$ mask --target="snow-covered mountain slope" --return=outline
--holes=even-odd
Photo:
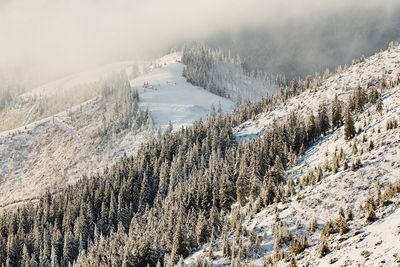
[[[79,179],[82,175],[94,173],[113,163],[125,153],[133,154],[141,143],[157,135],[158,128],[165,129],[171,119],[174,129],[186,125],[208,115],[212,105],[221,107],[224,112],[231,110],[234,105],[230,100],[214,95],[203,89],[186,82],[182,75],[183,65],[179,62],[181,54],[175,53],[162,58],[153,63],[143,75],[129,81],[127,86],[124,80],[130,78],[124,74],[105,82],[106,86],[100,90],[100,95],[66,110],[18,128],[0,133],[0,206],[40,196],[46,190],[54,192]],[[80,81],[86,83],[99,72],[88,72],[90,76],[78,75],[74,78],[53,83],[55,91],[60,85],[76,89]],[[45,85],[46,91],[36,89],[26,94],[45,95],[52,90],[50,85]],[[134,103],[130,99],[136,97],[134,92],[138,92],[138,106],[140,111],[136,111]],[[118,86],[124,86],[123,90]]]
[[[375,105],[370,106],[355,118],[355,125],[359,132],[351,141],[345,141],[343,126],[322,138],[308,149],[298,161],[296,166],[287,169],[287,177],[296,181],[295,194],[285,201],[256,212],[248,205],[240,209],[243,219],[241,225],[247,232],[242,241],[247,252],[241,251],[246,255],[242,260],[244,265],[265,266],[400,266],[400,128],[395,122],[391,127],[391,122],[400,121],[400,86],[396,85],[383,91],[383,113],[378,112]],[[236,136],[241,140],[262,135],[264,129],[276,119],[282,119],[292,111],[306,115],[310,110],[315,112],[321,101],[330,100],[337,94],[345,103],[358,82],[364,87],[368,81],[384,77],[388,82],[396,78],[400,70],[400,47],[396,46],[373,56],[323,81],[317,92],[305,92],[287,102],[272,112],[262,114],[253,121],[246,122],[236,129]],[[272,232],[278,215],[280,221],[288,223],[292,240],[296,237],[307,237],[308,245],[303,252],[293,256],[290,242],[277,250],[274,243],[277,235]],[[215,242],[213,263],[217,266],[227,266],[231,264],[231,259],[222,256],[222,241],[220,237]],[[200,258],[206,259],[211,245],[206,245],[186,259],[185,263],[193,265]],[[326,255],[321,257],[321,243],[329,221],[333,221],[331,234],[326,237],[329,251]],[[339,233],[339,208],[343,208],[348,231]],[[368,201],[374,202],[376,218],[368,221]],[[317,176],[318,169],[322,169],[322,176],[314,183],[306,182],[308,175]],[[235,234],[229,231],[228,239],[233,242]],[[278,251],[284,252],[286,258],[281,261]],[[334,171],[334,162],[338,157],[338,169]],[[359,158],[361,165],[352,166]],[[348,210],[352,210],[353,218],[349,217]],[[298,265],[291,265],[295,260]],[[312,227],[314,220],[316,224]]]
[[[206,117],[209,114],[212,104],[216,110],[220,105],[223,111],[227,111],[233,109],[233,104],[230,100],[215,95],[199,87],[189,84],[181,74],[185,66],[179,62],[181,58],[181,53],[175,53],[164,57],[156,65],[163,67],[154,70],[148,74],[139,77],[131,81],[131,86],[138,90],[141,99],[140,106],[144,109],[149,109],[153,117],[155,124],[163,126],[167,126],[170,120],[175,125],[190,125],[196,120]],[[164,65],[166,62],[173,63]]]
[[[365,86],[370,82],[375,85],[382,77],[388,80],[395,78],[400,72],[400,47],[395,46],[374,55],[357,64],[355,64],[344,70],[340,70],[335,74],[326,79],[321,81],[321,84],[318,89],[313,91],[309,90],[289,100],[275,109],[271,112],[259,114],[253,121],[248,121],[239,126],[235,130],[236,139],[242,139],[253,138],[262,135],[264,129],[275,120],[279,121],[286,115],[295,110],[301,114],[307,114],[311,111],[315,113],[317,111],[319,104],[325,101],[331,101],[336,94],[340,100],[347,101],[349,96],[357,85]]]

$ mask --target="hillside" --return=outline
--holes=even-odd
[[[21,99],[38,96],[49,100],[59,90],[69,90],[69,94],[79,93],[79,86],[85,86],[98,95],[82,103],[49,117],[37,120],[33,117],[27,121],[35,121],[16,129],[0,133],[0,206],[40,196],[47,190],[53,192],[61,190],[67,185],[75,182],[83,176],[93,174],[112,164],[125,154],[131,155],[138,149],[139,145],[157,135],[159,129],[166,130],[171,122],[174,129],[190,125],[195,121],[207,117],[213,105],[217,111],[219,105],[224,113],[234,108],[232,102],[186,82],[182,75],[184,65],[178,62],[181,54],[175,53],[164,57],[154,62],[147,67],[146,73],[130,80],[131,66],[117,64],[63,79],[35,89],[22,95]],[[94,88],[86,83],[95,81],[101,79]],[[118,72],[122,66],[124,71]],[[28,112],[27,117],[33,112]]]
[[[265,132],[273,123],[287,119],[291,113],[307,115],[311,113],[318,116],[319,105],[324,102],[330,103],[336,94],[345,107],[358,86],[367,88],[365,94],[369,94],[374,87],[382,91],[383,111],[378,111],[376,105],[370,105],[354,117],[357,132],[354,138],[347,140],[344,135],[344,126],[335,129],[316,142],[297,159],[297,164],[286,169],[286,178],[294,181],[295,187],[294,192],[288,198],[281,202],[260,210],[252,203],[236,210],[242,214],[241,229],[243,233],[242,247],[242,263],[258,266],[267,266],[275,264],[280,266],[397,266],[400,262],[400,179],[400,163],[399,159],[400,129],[396,124],[400,119],[400,87],[398,83],[400,75],[400,47],[396,45],[334,74],[322,81],[317,89],[306,91],[290,99],[272,111],[258,115],[255,119],[244,123],[235,128],[236,139],[242,141],[263,137]],[[217,238],[215,242],[213,264],[219,266],[231,265],[232,260],[223,255],[223,239]],[[198,258],[209,259],[210,244],[185,260],[187,264],[198,262]],[[286,240],[277,246],[276,225],[280,222],[287,226]],[[309,244],[293,255],[293,240],[301,240],[306,237]],[[236,230],[231,228],[228,232],[228,240],[232,243],[238,242]],[[321,257],[321,242],[325,237],[329,251],[326,256]],[[376,218],[370,218],[371,214],[367,207],[372,202],[374,206]],[[278,261],[285,254],[285,261]],[[349,219],[349,210],[353,214]],[[331,229],[326,227],[331,222]],[[344,211],[341,216],[340,209]]]
[[[0,131],[10,130],[27,125],[38,120],[46,118],[89,100],[101,94],[102,89],[107,79],[118,74],[124,73],[128,77],[132,79],[145,72],[148,67],[149,63],[143,62],[127,61],[107,65],[79,73],[73,74],[63,78],[29,90],[25,88],[23,93],[9,97],[5,104],[0,109],[0,114],[3,119],[0,125]]]
[[[282,87],[277,94],[265,97],[259,101],[242,105],[229,113],[213,112],[206,119],[193,122],[192,126],[171,131],[171,128],[141,144],[134,155],[124,155],[102,172],[80,179],[57,194],[44,194],[36,202],[19,205],[17,209],[0,209],[0,263],[16,266],[54,265],[65,266],[208,266],[215,265],[248,266],[314,266],[339,265],[396,266],[399,262],[399,214],[400,192],[398,150],[399,145],[400,49],[399,44],[391,44],[388,49],[369,58],[355,60],[353,66],[338,69],[335,73],[293,81],[289,86]],[[108,87],[102,93],[109,103],[115,103],[110,114],[102,120],[99,136],[119,135],[136,124],[152,132],[156,121],[162,125],[166,120],[163,113],[171,111],[171,118],[182,118],[181,126],[189,117],[181,115],[191,110],[204,110],[186,102],[190,97],[169,98],[162,85],[181,96],[180,86],[185,80],[180,77],[171,81],[171,73],[183,68],[172,54],[173,64],[158,63],[142,78],[127,83],[123,75],[112,83],[122,90],[115,91]],[[83,143],[66,124],[60,123],[63,129],[67,129],[74,144]],[[209,97],[190,90],[201,107]],[[155,97],[158,91],[163,97]]]

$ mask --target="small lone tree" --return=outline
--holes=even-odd
[[[327,240],[324,236],[321,241],[321,245],[319,253],[320,258],[321,258],[328,254],[330,251]]]
[[[381,114],[382,114],[383,108],[383,104],[381,96],[379,96],[377,100],[376,107],[376,111],[380,113]]]

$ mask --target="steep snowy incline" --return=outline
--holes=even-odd
[[[173,125],[174,129],[191,124],[192,122],[208,115],[213,104],[217,109],[219,103],[224,112],[230,111],[234,106],[231,101],[212,94],[205,90],[187,83],[182,76],[183,65],[179,62],[180,54],[176,53],[164,57],[153,63],[148,69],[148,73],[130,81],[130,86],[125,91],[114,87],[110,92],[106,93],[47,118],[42,119],[18,128],[0,133],[0,206],[39,196],[47,190],[53,191],[62,190],[67,185],[76,181],[86,174],[92,174],[113,163],[125,154],[134,154],[139,145],[157,135],[158,129],[165,129],[169,124],[169,120]],[[140,112],[135,111],[135,103],[130,103],[126,96],[134,96],[134,92],[138,92],[138,105]],[[87,78],[82,75],[78,75],[79,79],[84,82],[93,77],[91,73]],[[131,126],[127,127],[126,122],[135,119]],[[122,75],[120,79],[130,78]],[[126,85],[124,81],[120,84]],[[125,112],[130,109],[130,113]]]
[[[386,50],[376,54],[359,63],[355,64],[344,70],[338,71],[326,80],[322,80],[322,84],[314,91],[309,90],[297,96],[290,99],[270,112],[259,114],[254,120],[246,122],[234,129],[237,140],[252,138],[263,135],[263,130],[275,120],[278,121],[290,113],[295,110],[301,114],[306,115],[311,112],[316,113],[319,104],[325,101],[331,101],[337,94],[340,101],[347,101],[354,88],[359,85],[365,87],[369,82],[375,85],[383,77],[388,80],[390,80],[398,76],[400,72],[400,46],[394,46]]]

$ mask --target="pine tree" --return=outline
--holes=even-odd
[[[0,232],[0,264],[2,264],[2,265],[6,262],[7,258],[7,254],[6,249],[7,248],[5,240],[1,234]]]
[[[337,221],[337,227],[339,228],[339,232],[341,235],[346,233],[350,230],[349,229],[343,208],[341,207],[339,210],[339,217]]]
[[[214,226],[211,232],[210,241],[210,242],[208,254],[209,259],[212,260],[213,260],[214,256],[215,240],[215,233]]]
[[[347,209],[347,221],[352,221],[354,217],[352,208],[349,206]]]
[[[313,140],[317,139],[320,131],[318,128],[317,124],[315,120],[315,116],[311,113],[308,117],[307,122],[307,131],[308,139],[309,141],[313,141]]]
[[[23,245],[22,256],[22,267],[30,267],[30,257],[28,249],[26,244]]]
[[[207,241],[209,234],[208,228],[205,216],[204,217],[204,212],[201,212],[198,218],[198,220],[196,226],[196,230],[197,242],[198,246],[203,246]]]
[[[75,245],[74,238],[71,232],[69,231],[67,231],[66,235],[64,238],[63,257],[65,264],[65,265],[72,264],[75,259],[76,255],[76,250]]]
[[[18,266],[20,255],[20,253],[19,242],[17,238],[14,234],[12,234],[8,236],[7,245],[7,261],[6,265],[9,266]]]
[[[319,127],[321,134],[325,135],[327,133],[330,128],[330,123],[327,110],[327,107],[325,103],[319,105],[318,113],[318,117]]]
[[[336,154],[336,151],[333,156],[332,163],[332,169],[333,173],[337,173],[339,166],[339,162],[338,158]]]
[[[320,251],[319,249],[320,258],[321,258],[328,254],[330,251],[328,244],[328,242],[326,238],[324,236],[321,241]]]
[[[382,98],[379,94],[379,96],[377,100],[376,107],[376,111],[380,113],[382,116],[383,107],[383,103]]]
[[[228,239],[227,226],[225,223],[224,226],[222,230],[221,242],[222,244],[222,252],[224,257],[229,257],[231,254],[230,247]]]
[[[251,184],[250,195],[251,199],[253,202],[260,196],[261,188],[261,183],[259,179],[255,173],[253,172],[251,180]]]
[[[184,234],[182,212],[181,215],[180,215],[174,232],[173,239],[171,254],[171,261],[176,264],[176,259],[177,257],[182,255],[186,256],[188,252],[187,247],[187,243],[185,239],[185,235]]]
[[[236,192],[237,198],[241,206],[244,206],[246,203],[250,188],[249,179],[246,166],[245,159],[242,159],[240,166],[239,173],[237,180],[236,187]]]
[[[347,109],[345,113],[345,118],[344,132],[344,136],[346,140],[349,140],[355,136],[355,132],[356,133],[353,119],[349,109]]]
[[[368,98],[366,94],[364,89],[360,86],[362,85],[358,85],[354,92],[355,110],[358,112],[360,112],[364,110],[364,107],[367,102]]]
[[[375,206],[374,202],[372,198],[369,198],[366,203],[365,205],[366,215],[366,221],[369,223],[375,221],[377,219],[375,211]]]
[[[277,183],[283,183],[285,180],[285,171],[280,157],[277,155],[274,162],[274,165],[271,170],[270,174],[271,180]]]
[[[332,106],[332,115],[331,113],[332,121],[332,127],[336,129],[343,125],[343,121],[342,110],[341,105],[338,99],[338,96],[336,95],[333,101]]]
[[[56,251],[54,246],[53,244],[51,251],[51,267],[57,267],[59,266],[58,261],[57,254],[56,256]]]
[[[225,211],[229,211],[232,204],[233,204],[234,200],[234,194],[235,194],[233,185],[230,179],[227,165],[225,165],[222,170],[221,179],[220,194],[221,208]]]

